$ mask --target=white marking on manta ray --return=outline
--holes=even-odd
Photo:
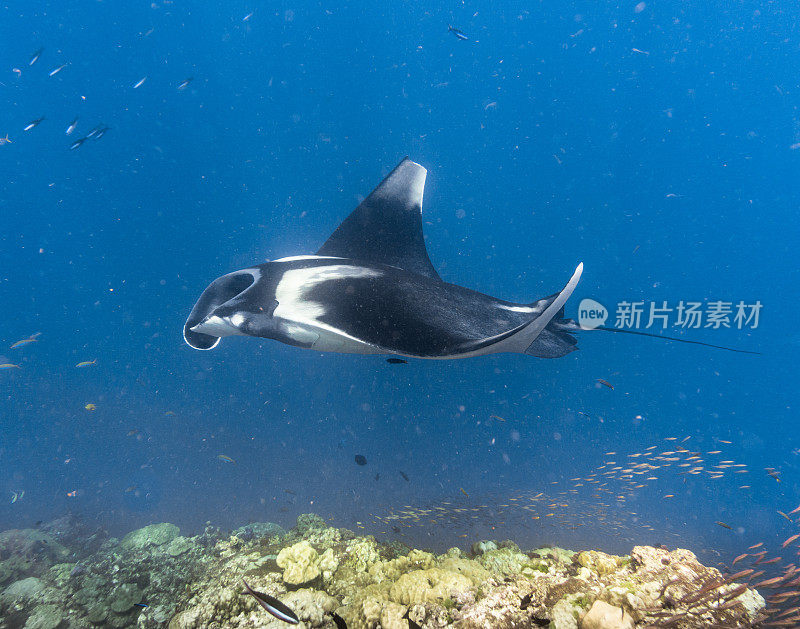
[[[527,313],[534,313],[537,309],[533,307],[527,306],[514,306],[498,305],[497,308],[501,309],[514,312]]]
[[[296,256],[291,256],[278,259],[273,262],[288,262],[308,260],[314,260],[337,259],[347,259],[341,257],[329,256],[303,255]]]
[[[242,321],[245,318],[240,314],[235,314],[227,320],[215,315],[211,316],[206,320],[195,326],[190,330],[197,332],[213,336],[222,337],[237,335],[242,335],[238,328],[234,326],[233,321],[234,317],[240,317]],[[196,329],[202,326],[201,330]]]
[[[286,320],[284,331],[297,341],[305,343],[312,342],[312,348],[321,351],[335,351],[355,353],[381,353],[378,348],[319,320],[326,312],[324,304],[306,299],[306,293],[321,283],[349,279],[357,279],[383,276],[383,272],[368,268],[343,265],[331,265],[324,267],[317,267],[290,270],[284,273],[275,290],[275,298],[278,304],[273,314],[273,318]]]
[[[210,346],[206,348],[196,346],[191,343],[187,337],[184,330],[183,336],[184,340],[188,345],[194,349],[203,351],[207,351],[213,349],[218,345],[221,340],[221,337],[217,337],[214,343]]]

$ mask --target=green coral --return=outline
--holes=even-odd
[[[572,551],[558,547],[542,547],[530,552],[529,555],[551,560],[558,563],[569,564],[576,553]]]
[[[584,609],[588,609],[593,603],[596,597],[589,593],[584,594],[576,595],[570,598],[570,602],[575,605]]]
[[[550,569],[548,564],[543,561],[538,561],[532,560],[525,563],[521,564],[520,568],[520,572],[526,575],[530,575],[535,572],[546,574],[548,574]]]
[[[173,524],[167,523],[159,523],[150,525],[133,531],[127,534],[122,540],[120,544],[123,550],[141,550],[153,547],[161,546],[170,542],[179,535],[179,528]]]
[[[9,604],[19,600],[26,601],[33,600],[39,598],[44,590],[45,586],[41,579],[34,577],[29,577],[14,582],[5,589],[0,596],[0,603]]]
[[[54,605],[39,605],[29,617],[25,624],[25,629],[55,629],[62,623],[63,619],[62,613],[60,609]]]
[[[488,550],[478,557],[477,561],[489,571],[505,575],[515,573],[519,573],[523,565],[529,563],[529,557],[513,548],[506,547],[493,550]]]
[[[116,587],[108,597],[109,606],[112,611],[121,614],[130,610],[136,604],[142,601],[143,594],[141,590],[136,584],[130,583],[125,583]]]
[[[193,545],[191,541],[185,537],[179,536],[171,540],[165,547],[167,553],[172,557],[176,557],[190,550]]]

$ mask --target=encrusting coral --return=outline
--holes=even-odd
[[[701,565],[690,551],[637,546],[624,558],[593,550],[576,553],[553,547],[524,552],[511,542],[476,541],[469,554],[455,547],[439,555],[328,526],[318,515],[301,515],[295,528],[287,532],[273,524],[251,524],[226,535],[211,526],[195,537],[182,537],[174,524],[155,524],[127,534],[122,541],[101,538],[97,532],[69,536],[70,521],[62,522],[63,535],[31,529],[0,532],[0,629],[87,629],[94,626],[187,629],[211,627],[279,627],[285,623],[267,613],[252,596],[243,595],[242,578],[255,590],[276,598],[293,610],[304,627],[335,627],[343,621],[349,629],[407,629],[414,626],[471,628],[548,626],[552,629],[632,629],[636,627],[747,627],[763,618],[764,599],[754,590],[722,578],[718,570]]]

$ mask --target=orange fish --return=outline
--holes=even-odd
[[[790,537],[783,542],[782,547],[785,548],[794,541],[800,538],[800,534],[795,534]]]
[[[745,569],[734,574],[725,579],[725,584],[729,583],[743,577],[745,577],[753,574],[754,571],[751,569]]]
[[[758,583],[753,586],[757,588],[760,587],[767,587],[778,584],[782,581],[784,577],[773,577],[775,578],[768,579],[764,581]]]

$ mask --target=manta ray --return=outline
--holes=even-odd
[[[574,320],[564,317],[564,307],[579,281],[584,267],[580,262],[562,291],[529,303],[510,302],[441,280],[430,260],[424,243],[421,212],[427,170],[406,157],[335,230],[316,253],[282,258],[223,275],[212,282],[201,294],[183,328],[184,341],[197,350],[209,350],[217,346],[223,337],[239,335],[271,339],[293,346],[319,351],[361,354],[384,354],[425,359],[458,359],[504,352],[547,358],[559,358],[577,349],[577,340],[571,333],[581,329]]]

